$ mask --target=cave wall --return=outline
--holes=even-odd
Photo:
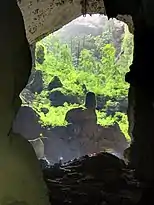
[[[82,4],[84,1],[78,0],[57,0],[53,1],[49,0],[18,0],[18,4],[22,12],[24,19],[27,36],[29,43],[31,44],[51,33],[59,29],[63,26],[65,25],[76,18],[85,13],[91,14],[95,14],[97,13],[102,14],[106,14],[103,0],[92,0],[86,1],[84,2],[88,2],[89,3],[85,6],[85,10],[83,9],[84,7],[84,3]],[[132,31],[133,33],[133,25],[131,17],[127,15],[120,15],[116,18],[120,20],[121,20],[128,24],[131,32]]]
[[[66,1],[58,0],[54,1],[48,0],[40,0],[42,1],[34,0],[18,0],[18,4],[23,14],[27,35],[28,41],[29,39],[30,44],[52,32],[59,29],[60,28],[71,21],[78,17],[82,14],[80,0],[64,0]],[[101,1],[90,1],[90,4],[88,8],[88,13],[105,13],[105,10],[103,4],[103,0],[99,0]]]
[[[13,133],[11,128],[13,120],[20,106],[21,102],[19,95],[22,90],[26,85],[29,77],[32,65],[32,60],[28,42],[26,37],[23,19],[20,11],[15,0],[7,0],[2,2],[0,9],[0,26],[1,24],[0,43],[1,47],[0,54],[1,69],[0,70],[0,97],[1,95],[0,106],[1,113],[0,118],[0,163],[1,167],[0,176],[0,204],[25,204],[32,205],[36,204],[40,205],[49,204],[47,193],[47,191],[39,164],[34,151],[30,143],[21,136]]]

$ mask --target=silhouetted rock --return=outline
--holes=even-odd
[[[24,106],[20,108],[16,117],[13,124],[13,131],[20,134],[28,140],[37,138],[37,137],[41,135],[39,134],[43,132],[42,131],[41,125],[37,122],[39,122],[39,117],[37,113],[30,107],[26,106]]]
[[[73,104],[78,103],[78,100],[76,96],[68,95],[63,94],[61,91],[57,90],[54,91],[49,94],[49,97],[48,97],[51,102],[51,105],[56,107],[61,106],[63,106],[65,102]]]
[[[42,71],[38,70],[33,70],[33,72],[29,80],[29,82],[26,87],[28,89],[33,93],[36,93],[40,94],[42,92],[43,88],[43,80]]]
[[[141,186],[135,178],[134,176],[134,172],[128,169],[123,160],[121,160],[114,156],[110,154],[106,153],[101,153],[91,156],[85,156],[66,163],[61,166],[56,165],[46,169],[43,172],[45,181],[46,181],[51,199],[51,203],[54,205],[79,205],[95,205],[93,204],[102,205],[133,205],[138,203],[142,195]]]
[[[76,124],[80,124],[80,125],[84,123],[85,123],[85,121],[91,122],[90,121],[96,124],[97,122],[97,116],[95,112],[95,110],[91,109],[84,108],[80,107],[81,108],[74,108],[70,110],[66,113],[65,120],[69,123]]]
[[[89,109],[95,109],[97,105],[96,97],[94,92],[87,92],[86,94],[85,103],[85,107]]]
[[[60,80],[58,76],[54,76],[50,83],[49,82],[48,89],[49,91],[54,89],[55,88],[59,88],[63,86],[63,85]]]

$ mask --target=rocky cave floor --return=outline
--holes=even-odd
[[[51,203],[53,205],[121,205],[144,204],[140,202],[143,197],[143,191],[142,184],[137,181],[134,176],[134,171],[128,168],[124,161],[111,154],[107,153],[101,153],[91,156],[85,156],[66,163],[62,165],[56,164],[43,170],[44,176],[49,192]]]

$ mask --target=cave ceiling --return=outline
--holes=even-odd
[[[78,0],[18,0],[18,4],[22,12],[24,18],[27,36],[29,43],[31,44],[51,33],[57,30],[79,16],[87,13],[88,14],[97,14],[95,13],[107,15],[106,14],[106,12],[103,0],[82,0],[84,1]],[[133,25],[132,21],[131,16],[127,15],[116,15],[117,19],[121,20],[128,24],[130,31],[133,32]]]

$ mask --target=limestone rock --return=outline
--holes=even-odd
[[[95,111],[96,110],[90,109],[85,109],[81,107],[80,108],[76,108],[69,110],[66,114],[65,119],[68,123],[77,124],[81,124],[85,122],[86,121],[90,122],[91,121],[96,124],[97,122],[97,117]]]
[[[43,171],[45,180],[47,184],[50,194],[51,192],[52,204],[55,205],[62,205],[60,204],[69,205],[78,205],[76,204],[85,205],[95,205],[93,204],[102,205],[133,205],[137,204],[141,198],[142,194],[141,188],[136,180],[134,176],[134,172],[127,167],[123,161],[112,155],[107,153],[101,153],[91,156],[85,156],[66,163],[61,166],[55,165],[48,168]]]
[[[78,100],[76,96],[68,95],[63,94],[61,91],[57,90],[54,91],[49,94],[49,97],[48,97],[51,102],[51,105],[56,107],[61,106],[63,106],[65,102],[73,104],[78,103]]]
[[[43,89],[43,80],[42,71],[38,70],[33,70],[33,72],[29,80],[29,82],[27,86],[25,87],[28,89],[33,93],[35,93],[35,92],[39,94],[40,94]]]
[[[30,107],[26,106],[24,106],[20,108],[16,117],[13,124],[13,130],[15,133],[19,133],[27,139],[30,140],[30,139],[34,139],[38,137],[42,131],[41,125],[38,123],[39,119],[39,117],[35,111]]]
[[[128,144],[123,134],[120,130],[119,126],[114,125],[114,126],[107,127],[103,127],[99,125],[95,124],[89,124],[87,123],[82,127],[74,125],[74,124],[69,127],[70,126],[64,127],[60,127],[56,129],[51,129],[44,134],[47,138],[44,143],[45,147],[45,154],[51,163],[56,163],[60,159],[58,158],[63,157],[64,162],[75,158],[83,156],[87,154],[91,154],[96,153],[102,151],[108,151],[121,158],[123,158],[123,152],[128,146]],[[70,130],[71,127],[71,132]]]
[[[23,104],[28,104],[26,105],[32,104],[33,100],[35,99],[35,95],[29,90],[26,88],[24,88],[20,95],[21,99]]]
[[[98,138],[97,138],[100,145],[99,145],[102,149],[104,146],[105,150],[106,148],[110,149],[110,148],[114,150],[116,152],[120,154],[122,158],[124,150],[128,147],[128,143],[124,135],[120,129],[119,125],[116,122],[115,124],[107,127],[105,127],[98,125],[98,135],[97,133]]]
[[[49,204],[46,186],[45,185],[39,163],[36,157],[36,155],[32,147],[28,141],[21,136],[16,134],[11,133],[9,141],[4,143],[1,140],[0,146],[1,154],[0,159],[2,168],[0,173],[1,183],[2,185],[0,195],[0,204],[27,204],[32,205],[36,204],[40,205]]]
[[[0,43],[2,48],[0,52],[1,70],[0,93],[1,97],[0,104],[1,109],[0,122],[0,163],[1,167],[0,176],[1,181],[0,186],[0,204],[24,204],[33,205],[35,204],[40,205],[49,204],[49,201],[46,188],[38,161],[32,146],[22,136],[12,133],[12,126],[13,120],[21,104],[21,101],[19,95],[26,85],[31,71],[32,63],[31,55],[28,42],[26,36],[23,19],[20,11],[15,0],[10,1],[3,1],[1,7],[1,16],[0,20],[1,30],[1,37]]]
[[[76,18],[81,15],[82,15],[81,8],[82,10],[81,5],[79,0],[74,1],[70,0],[60,1],[52,1],[52,2],[48,0],[42,1],[31,1],[30,3],[25,0],[18,0],[18,3],[20,7],[24,17],[25,21],[27,36],[28,39],[30,44],[41,38],[45,37],[48,34],[54,32],[54,31],[59,29],[72,20]],[[94,5],[92,1],[89,2],[88,11],[86,12],[93,13],[105,13],[104,4],[103,0],[99,1],[95,1]]]
[[[60,80],[58,76],[54,76],[50,83],[49,82],[48,89],[49,91],[53,90],[55,88],[59,88],[63,86],[63,85]]]
[[[82,15],[81,1],[77,0],[73,1],[72,0],[58,1],[52,1],[48,0],[42,1],[31,1],[30,3],[26,0],[18,0],[18,4],[22,11],[25,22],[27,37],[29,41],[30,45],[31,44],[44,37],[48,34],[53,32],[61,28],[66,24],[73,20],[81,15]],[[89,3],[87,7],[87,13],[92,14],[100,13],[105,15],[106,13],[105,9],[104,2],[103,0],[98,1],[92,0],[94,1],[88,1]],[[129,26],[131,31],[133,31],[133,24],[132,19],[128,16],[118,15],[118,19],[128,23]],[[117,12],[116,14],[114,17],[117,17]],[[113,3],[112,1],[111,6]]]
[[[41,132],[46,139],[43,139],[44,149],[44,153],[48,160],[52,163],[57,163],[62,156],[65,162],[66,161],[89,154],[95,153],[106,150],[122,158],[123,156],[123,151],[129,146],[123,134],[120,130],[119,126],[115,124],[115,125],[107,127],[103,127],[100,125],[96,124],[96,117],[94,113],[89,117],[89,113],[85,113],[79,111],[80,115],[82,113],[82,117],[81,119],[85,119],[83,123],[77,123],[80,119],[77,115],[78,119],[76,119],[76,115],[74,113],[75,119],[75,124],[70,124],[66,126],[57,127],[53,128],[52,126],[48,127],[42,127],[39,123],[39,117],[33,109],[29,107],[23,106],[25,107],[21,107],[16,118],[14,122],[13,129],[14,132],[22,134],[26,139],[31,140],[39,137]]]

